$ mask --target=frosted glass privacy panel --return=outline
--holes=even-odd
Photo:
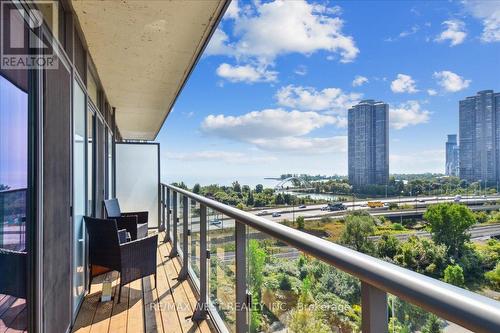
[[[159,187],[159,144],[127,143],[117,143],[115,148],[116,154],[116,197],[119,201],[122,212],[139,211],[149,211],[149,217],[148,224],[149,228],[157,228],[159,224],[159,217],[158,213],[159,209],[158,195]]]

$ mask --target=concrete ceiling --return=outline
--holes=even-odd
[[[73,0],[72,4],[85,38],[89,51],[110,104],[116,108],[116,121],[123,139],[146,140],[154,140],[203,49],[220,19],[227,4],[227,0],[200,0],[194,1],[176,0],[172,1],[162,0],[151,1],[141,0],[107,0],[103,1],[91,0]]]

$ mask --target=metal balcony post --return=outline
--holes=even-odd
[[[172,216],[173,232],[172,231],[173,241],[172,248],[169,256],[172,258],[178,256],[177,245],[178,242],[177,235],[178,213],[177,215],[178,206],[177,197],[178,195],[176,191],[172,191],[173,212]]]
[[[179,271],[178,280],[183,280],[187,279],[188,275],[188,269],[189,261],[188,261],[190,253],[189,252],[189,232],[190,234],[189,225],[189,199],[187,196],[183,196],[183,219],[182,223],[183,231],[182,238],[183,236],[182,253],[182,267],[180,273]]]
[[[388,333],[388,314],[387,293],[375,287],[364,282],[361,282],[361,295],[362,317],[362,333]]]
[[[192,316],[193,321],[201,321],[207,318],[207,282],[207,264],[208,266],[207,259],[207,208],[204,204],[200,204],[200,225],[200,269],[200,297],[197,303],[193,317]]]
[[[165,231],[165,188],[161,183],[160,185],[160,200],[159,198],[160,204],[160,223],[159,232],[161,232]]]
[[[169,242],[171,239],[171,210],[170,197],[171,197],[170,193],[170,189],[167,187],[165,187],[166,194],[165,205],[165,211],[166,219],[165,217],[166,223],[166,229],[165,233],[164,242]]]
[[[236,332],[241,333],[248,332],[248,327],[247,314],[249,310],[248,306],[247,287],[246,257],[246,225],[238,221],[235,221],[236,265]]]

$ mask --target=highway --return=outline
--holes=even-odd
[[[432,197],[418,197],[417,201],[415,197],[409,198],[390,198],[379,200],[385,203],[393,203],[412,206],[417,205],[417,209],[397,210],[390,210],[386,207],[380,208],[369,208],[367,205],[368,201],[344,202],[344,204],[347,208],[347,211],[358,210],[365,210],[376,216],[385,216],[389,217],[394,216],[406,216],[421,215],[425,210],[428,205],[445,202],[454,202],[455,196],[439,197],[434,196]],[[277,208],[261,210],[252,210],[251,213],[258,215],[275,222],[283,222],[284,219],[291,221],[302,215],[307,221],[314,220],[318,220],[324,217],[329,217],[335,219],[342,219],[345,215],[346,211],[339,211],[333,212],[320,209],[326,206],[324,203],[320,205],[312,205],[302,209],[297,207],[289,208]],[[492,210],[498,209],[498,206],[485,207],[481,205],[485,203],[493,204],[500,200],[500,196],[495,195],[489,196],[478,196],[462,197],[460,202],[469,204],[473,210],[479,209]],[[208,217],[209,223],[209,230],[215,230],[223,228],[234,228],[234,221],[228,217],[224,218],[220,215],[212,215]],[[199,231],[199,221],[196,217],[191,220],[191,230],[195,232]],[[272,213],[278,213],[281,215],[273,218]]]

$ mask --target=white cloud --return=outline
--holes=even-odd
[[[473,16],[481,20],[483,26],[483,30],[481,36],[481,40],[484,42],[500,42],[500,2],[496,1],[464,1],[466,8],[471,12]]]
[[[299,65],[294,71],[294,73],[298,75],[303,76],[307,74],[307,67],[303,65]]]
[[[451,20],[443,21],[442,25],[445,26],[445,30],[441,32],[441,34],[436,37],[434,41],[443,42],[449,39],[450,43],[450,46],[455,46],[461,44],[465,39],[467,35],[465,28],[465,23],[460,20],[455,19]]]
[[[303,154],[312,154],[335,153],[345,153],[347,150],[347,136],[335,136],[333,137],[316,138],[302,137],[284,137],[268,139],[257,139],[252,142],[259,148],[268,151],[274,151],[297,152]]]
[[[198,151],[183,153],[176,153],[172,152],[170,153],[166,153],[166,158],[183,161],[195,161],[199,160],[203,161],[212,160],[228,163],[236,164],[257,163],[276,161],[276,157],[272,156],[258,155],[254,155],[246,153],[230,151],[223,151],[208,150],[204,151]]]
[[[472,80],[467,80],[457,74],[450,71],[441,71],[439,72],[434,72],[433,76],[436,78],[438,84],[445,90],[449,92],[457,92],[467,88]]]
[[[273,2],[265,3],[256,2],[254,10],[246,10],[246,13],[240,14],[234,25],[234,36],[239,40],[231,45],[228,39],[224,39],[219,35],[217,40],[213,42],[214,46],[208,48],[207,54],[218,54],[234,56],[239,59],[246,58],[256,58],[262,63],[271,64],[277,56],[289,53],[311,54],[317,51],[322,50],[340,54],[341,62],[350,62],[354,60],[359,52],[352,37],[342,33],[343,19],[331,16],[338,14],[337,7],[332,7],[310,4],[303,0],[289,1],[277,0]],[[225,47],[218,45],[222,41]],[[234,15],[232,10],[230,15]]]
[[[307,134],[316,129],[329,125],[335,125],[340,121],[337,117],[322,115],[316,112],[286,111],[282,109],[267,109],[260,111],[255,111],[239,116],[211,115],[207,116],[202,123],[201,128],[203,132],[213,135],[241,141],[252,142],[257,139],[264,138],[272,138],[292,136],[302,136]]]
[[[429,96],[433,96],[437,95],[437,91],[433,89],[428,89],[427,92]]]
[[[211,55],[224,54],[228,55],[234,53],[234,50],[232,46],[229,42],[229,37],[221,28],[217,28],[211,38],[209,43],[204,51],[204,55]]]
[[[430,112],[422,109],[421,105],[416,101],[409,101],[396,107],[391,106],[389,110],[390,124],[391,127],[399,130],[408,126],[420,124],[428,122],[430,116]]]
[[[225,19],[235,19],[239,17],[239,12],[240,12],[238,0],[232,0],[227,9],[224,16]]]
[[[357,75],[352,82],[352,86],[355,87],[357,87],[369,82],[368,78],[363,76]]]
[[[409,30],[405,30],[399,33],[397,37],[388,37],[384,39],[384,41],[389,42],[394,42],[400,39],[402,39],[415,34],[420,30],[420,27],[417,25],[413,25]]]
[[[253,145],[257,149],[269,151],[295,151],[305,153],[344,152],[346,148],[346,140],[344,136],[319,138],[305,136],[314,130],[329,125],[338,125],[345,121],[344,119],[327,115],[322,115],[316,112],[288,111],[280,109],[268,109],[260,111],[254,111],[240,116],[208,115],[201,124],[201,130],[207,134]]]
[[[216,71],[217,75],[232,82],[244,82],[248,83],[263,82],[271,82],[276,81],[278,72],[274,71],[268,70],[264,67],[258,66],[253,66],[249,64],[240,66],[233,66],[227,63],[223,63],[218,67]]]
[[[319,91],[312,87],[306,87],[289,85],[279,89],[275,96],[279,105],[305,110],[320,111],[331,111],[339,113],[343,113],[347,111],[347,109],[358,102],[362,95],[358,93],[345,93],[339,88],[326,88]]]
[[[415,93],[419,91],[416,88],[415,82],[412,78],[411,76],[404,74],[398,74],[396,79],[391,82],[391,90],[395,93]]]

